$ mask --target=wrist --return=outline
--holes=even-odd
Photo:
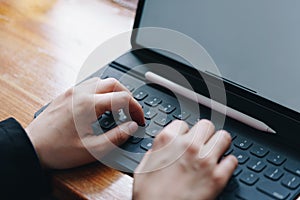
[[[39,147],[37,139],[34,136],[34,134],[32,134],[32,129],[30,125],[24,129],[30,141],[31,142],[37,156],[40,164],[43,169],[46,169],[47,168],[43,162],[42,163],[42,159],[40,151],[40,147]]]

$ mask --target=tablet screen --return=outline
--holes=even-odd
[[[300,84],[300,1],[296,0],[253,0],[249,1],[231,0],[222,1],[216,0],[191,0],[187,1],[181,0],[146,0],[144,6],[139,27],[160,27],[167,28],[181,32],[191,37],[204,47],[218,67],[223,78],[238,84],[263,97],[300,113],[300,94],[299,90]],[[138,33],[135,42],[140,45],[146,47],[151,45],[153,38],[145,37]],[[166,54],[164,55],[171,57],[171,55]]]

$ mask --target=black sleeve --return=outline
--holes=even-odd
[[[0,192],[0,199],[39,199],[47,190],[47,186],[44,172],[40,164],[36,153],[32,144],[25,131],[19,123],[14,119],[10,118],[0,123]]]

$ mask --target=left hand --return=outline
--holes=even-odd
[[[143,126],[144,122],[143,112],[141,106],[134,99],[129,91],[115,79],[110,78],[103,80],[96,78],[92,78],[75,87],[70,89],[53,101],[26,129],[28,135],[39,157],[41,163],[45,168],[58,169],[70,168],[85,164],[97,160],[89,153],[93,151],[93,155],[100,158],[117,145],[124,143],[138,128],[137,123]],[[133,121],[125,123],[99,136],[94,135],[91,124],[97,120],[98,116],[102,115],[106,111],[117,111],[123,108],[129,113]]]

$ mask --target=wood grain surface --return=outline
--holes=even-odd
[[[121,7],[109,0],[0,0],[0,47],[1,51],[0,58],[0,120],[10,117],[14,117],[25,127],[32,121],[34,112],[74,84],[80,68],[87,57],[98,45],[115,35],[131,29],[133,24],[134,12]],[[70,170],[53,172],[52,178],[54,195],[60,199],[131,199],[132,178],[117,171],[96,163],[88,166]]]

